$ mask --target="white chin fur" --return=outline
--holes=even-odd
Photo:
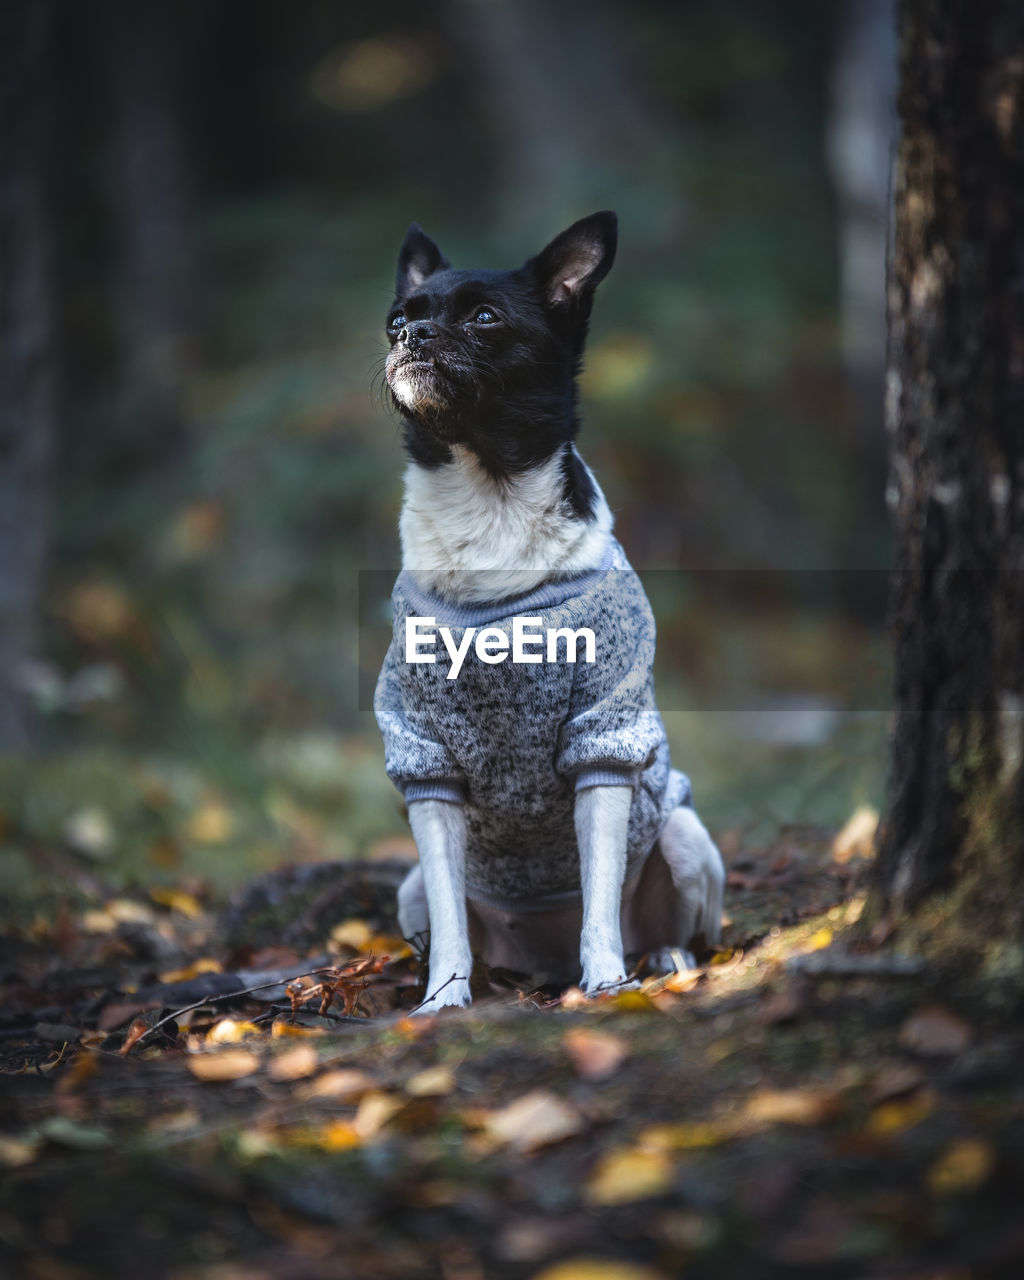
[[[550,578],[597,567],[603,557],[612,529],[612,515],[596,482],[593,519],[582,521],[565,503],[561,452],[527,472],[501,483],[488,475],[471,452],[460,446],[453,446],[453,462],[432,470],[410,462],[405,478],[405,492],[400,523],[403,564],[423,589],[466,604],[496,600],[528,591]]]

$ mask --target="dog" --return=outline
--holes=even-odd
[[[688,778],[671,767],[665,733],[653,697],[654,620],[642,586],[613,535],[609,504],[574,444],[579,426],[576,388],[595,290],[612,266],[617,246],[617,217],[607,210],[577,221],[517,270],[455,270],[417,223],[410,225],[400,249],[394,299],[387,316],[386,386],[402,424],[407,463],[400,527],[403,567],[393,590],[394,632],[373,699],[390,776],[404,796],[420,860],[398,889],[399,925],[408,939],[429,937],[427,995],[418,1012],[469,1004],[472,958],[546,982],[575,982],[589,995],[627,985],[639,959],[658,973],[693,966],[686,948],[698,933],[714,944],[720,935],[724,871],[720,853],[693,808]]]

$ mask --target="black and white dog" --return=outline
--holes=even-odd
[[[724,875],[720,854],[691,806],[687,779],[671,768],[650,674],[655,632],[646,596],[612,534],[612,517],[603,494],[574,446],[578,427],[576,386],[594,291],[614,262],[617,234],[616,215],[604,211],[576,222],[518,270],[455,270],[416,223],[409,228],[399,254],[395,299],[387,317],[386,380],[403,425],[408,464],[400,526],[403,566],[395,591],[395,631],[374,699],[391,777],[404,793],[420,859],[399,890],[399,921],[405,936],[430,935],[427,1011],[469,1003],[472,956],[549,981],[579,981],[588,994],[624,984],[638,959],[663,972],[693,963],[685,949],[695,935],[718,940]],[[422,630],[409,633],[413,626],[439,625],[451,662]],[[530,627],[550,621],[546,662]],[[576,655],[584,634],[596,635],[593,654]]]

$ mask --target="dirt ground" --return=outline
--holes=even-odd
[[[0,934],[0,1274],[35,1280],[151,1275],[182,1280],[538,1279],[549,1280],[724,1280],[791,1276],[955,1280],[1024,1275],[1024,1002],[1019,988],[969,977],[953,958],[903,953],[898,935],[866,941],[854,927],[863,905],[867,846],[810,827],[785,831],[767,848],[725,848],[729,871],[725,941],[692,975],[587,1002],[578,992],[534,991],[511,975],[477,972],[475,1006],[428,1019],[407,1016],[419,996],[417,958],[396,934],[392,910],[399,863],[303,865],[267,875],[218,906],[196,887],[116,898]]]

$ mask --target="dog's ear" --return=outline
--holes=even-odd
[[[419,286],[431,275],[450,266],[433,240],[414,222],[408,228],[400,250],[396,278],[396,297],[402,298]]]
[[[601,211],[579,220],[558,236],[539,254],[527,262],[526,268],[532,270],[548,304],[557,307],[569,305],[588,298],[613,265],[617,244],[617,215],[611,211]]]

